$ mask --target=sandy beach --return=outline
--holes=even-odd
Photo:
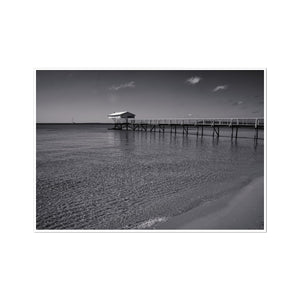
[[[228,195],[222,198],[212,201],[206,203],[197,207],[196,208],[181,215],[172,218],[165,222],[158,225],[156,229],[202,229],[207,230],[212,229],[235,230],[248,230],[255,229],[264,230],[264,182],[263,177],[259,177],[250,182],[250,183],[235,194]]]

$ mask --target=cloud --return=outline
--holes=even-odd
[[[216,92],[221,90],[225,90],[229,87],[226,85],[218,85],[220,86],[216,86],[213,90],[213,92]]]
[[[199,83],[202,78],[197,76],[193,76],[195,77],[191,77],[186,80],[186,84],[187,83],[190,85],[194,85],[198,83]]]
[[[237,102],[233,102],[232,105],[239,105],[243,104],[243,101],[235,101]]]
[[[118,91],[120,89],[131,88],[135,88],[135,82],[133,81],[130,82],[122,84],[116,86],[116,85],[111,86],[109,89],[112,90]]]

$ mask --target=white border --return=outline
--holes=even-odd
[[[33,103],[33,126],[34,130],[33,134],[34,156],[33,175],[34,173],[33,192],[34,197],[33,200],[33,232],[38,233],[267,233],[267,154],[267,82],[267,68],[197,68],[193,69],[189,68],[185,69],[184,68],[180,69],[176,68],[172,69],[168,68],[167,69],[161,68],[127,68],[120,69],[110,68],[112,69],[86,68],[35,68],[33,71],[33,86],[34,90],[33,92],[34,96]],[[264,71],[264,176],[264,230],[219,230],[183,229],[159,230],[155,229],[147,230],[142,229],[134,230],[136,229],[128,230],[76,230],[50,230],[36,229],[36,70],[47,70],[66,71],[70,70],[87,71],[136,71],[140,70],[143,71],[183,71],[198,71],[221,70],[235,71],[260,70]]]

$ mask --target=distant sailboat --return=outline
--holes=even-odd
[[[74,122],[74,118],[72,116],[72,124],[77,124]]]

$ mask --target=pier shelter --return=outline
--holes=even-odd
[[[128,123],[128,119],[133,119],[135,118],[135,114],[131,113],[127,111],[122,111],[124,112],[115,112],[108,115],[108,118],[113,120],[115,122],[119,121],[117,122],[123,121],[127,123]]]

